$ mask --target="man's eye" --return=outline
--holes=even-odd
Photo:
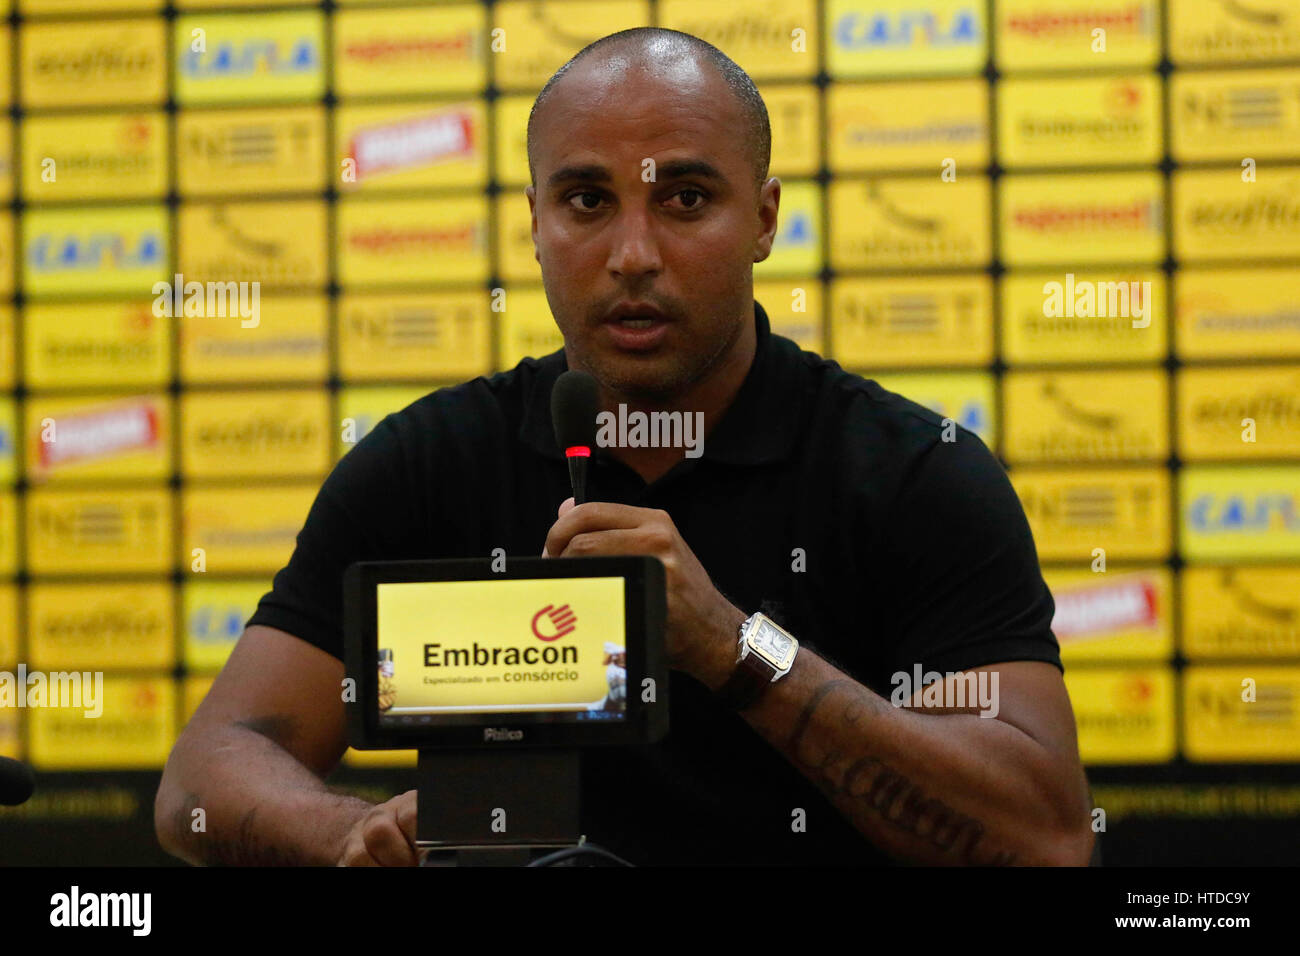
[[[594,192],[580,192],[569,197],[569,201],[573,208],[582,211],[591,211],[598,207],[601,198],[599,194]],[[579,205],[573,205],[573,200],[579,200]],[[591,199],[595,201],[589,204],[586,199]]]
[[[705,194],[700,190],[691,188],[687,188],[678,191],[675,196],[680,198],[684,209],[692,210],[701,207],[706,198]],[[685,197],[694,197],[689,200]]]

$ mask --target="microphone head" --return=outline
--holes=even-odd
[[[25,764],[9,758],[0,757],[0,806],[16,806],[23,803],[33,794],[35,787],[35,779],[32,769]]]
[[[596,420],[599,402],[598,385],[594,377],[583,371],[571,369],[561,374],[553,386],[551,397],[552,421],[558,445],[564,451],[575,446],[593,447],[596,442],[597,427]]]

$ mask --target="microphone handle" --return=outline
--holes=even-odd
[[[586,499],[586,483],[588,458],[585,456],[576,455],[568,457],[568,464],[571,483],[574,494],[575,505],[584,503]]]

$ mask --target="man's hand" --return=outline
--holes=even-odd
[[[417,814],[417,790],[411,790],[374,807],[356,823],[346,838],[337,865],[342,866],[417,866],[418,854],[415,846]]]
[[[666,571],[667,611],[666,641],[669,665],[693,676],[710,686],[718,686],[735,663],[739,626],[748,616],[729,602],[714,586],[708,574],[682,538],[667,512],[607,502],[588,502],[576,507],[571,496],[559,506],[557,522],[549,529],[542,557],[579,557],[599,555],[648,555],[660,558]]]

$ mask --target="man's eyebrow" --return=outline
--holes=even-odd
[[[553,188],[562,183],[572,181],[602,182],[609,182],[612,177],[608,170],[602,166],[593,164],[562,167],[547,178],[547,188]]]
[[[656,173],[657,178],[669,179],[694,176],[725,182],[726,178],[715,166],[705,160],[695,159],[680,159],[668,161],[658,165]],[[562,167],[547,178],[547,188],[552,189],[561,184],[574,181],[608,183],[613,177],[605,167],[593,164]]]

